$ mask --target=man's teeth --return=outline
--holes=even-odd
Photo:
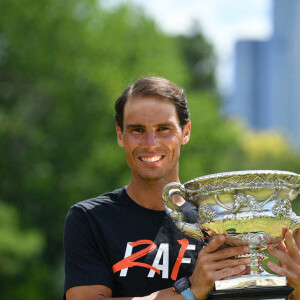
[[[148,158],[144,157],[141,157],[141,160],[147,162],[155,162],[161,159],[163,157],[161,156],[156,156],[154,157],[146,157]]]

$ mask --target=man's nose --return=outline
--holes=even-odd
[[[152,131],[148,131],[147,133],[146,131],[144,143],[149,146],[155,146],[159,144],[157,140],[157,138],[155,134],[156,133]]]

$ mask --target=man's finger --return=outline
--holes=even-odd
[[[293,237],[292,231],[288,230],[285,235],[286,245],[287,250],[288,252],[291,256],[293,258],[296,260],[298,260],[300,259],[299,250],[297,246]]]
[[[283,252],[284,252],[288,251],[286,250],[286,246],[283,241],[279,243],[276,247],[277,249]]]
[[[251,251],[250,250],[249,246],[239,246],[235,247],[231,246],[233,247],[227,247],[222,249],[218,249],[218,250],[212,253],[210,253],[209,257],[209,261],[212,262],[214,262],[228,260],[231,258],[246,254],[247,254]]]
[[[234,267],[242,265],[249,266],[251,262],[251,258],[249,257],[242,257],[244,258],[228,259],[219,261],[209,264],[209,268],[210,270],[214,270],[216,271],[228,268],[234,268]]]
[[[283,228],[282,226],[282,236],[284,237],[286,232],[288,229],[288,228],[284,226]]]
[[[245,271],[246,270],[246,266],[244,265],[240,265],[232,268],[226,268],[216,272],[215,275],[215,280],[219,280],[232,277],[233,276],[238,275]]]
[[[300,228],[296,230],[295,237],[295,241],[298,248],[299,250],[300,248]]]
[[[267,264],[270,269],[277,274],[281,276],[285,276],[286,277],[290,279],[288,280],[296,280],[297,278],[294,273],[290,271],[286,268],[284,268],[279,266],[275,263],[271,261],[270,260]]]
[[[272,245],[268,245],[268,250],[270,253],[272,255],[278,259],[279,260],[281,265],[285,265],[289,267],[287,268],[293,268],[294,266],[294,264],[291,258],[288,254],[288,253],[283,252],[279,250],[275,247]]]
[[[226,239],[224,235],[216,235],[218,236],[214,236],[210,241],[201,251],[202,254],[206,253],[210,253],[214,252],[222,245],[223,245]]]

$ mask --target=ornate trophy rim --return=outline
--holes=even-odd
[[[200,193],[204,195],[218,193],[221,191],[230,193],[235,190],[251,188],[253,190],[263,189],[267,187],[269,188],[282,189],[286,188],[298,190],[300,187],[300,175],[289,171],[269,170],[247,170],[243,171],[236,171],[217,173],[203,176],[195,178],[184,183],[183,185],[188,193]]]
[[[184,183],[184,185],[187,185],[194,182],[199,181],[203,181],[211,179],[218,179],[225,178],[233,176],[237,176],[258,175],[279,175],[296,177],[300,182],[300,175],[293,172],[288,171],[272,170],[244,170],[242,171],[236,171],[224,172],[216,173],[208,175],[201,176],[190,180]]]

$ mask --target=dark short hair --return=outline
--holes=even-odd
[[[189,111],[187,105],[187,100],[183,89],[179,87],[172,82],[164,78],[158,77],[143,77],[134,83],[129,85],[123,93],[117,100],[115,104],[115,121],[120,127],[123,131],[123,121],[124,109],[126,102],[131,98],[138,97],[145,97],[149,96],[154,97],[160,99],[168,99],[172,100],[175,105],[181,128],[188,123],[189,119]]]

